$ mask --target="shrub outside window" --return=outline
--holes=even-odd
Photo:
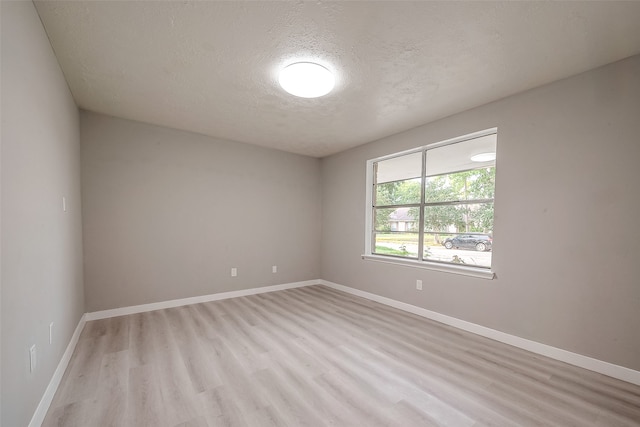
[[[369,161],[368,166],[369,193],[367,197],[368,203],[367,247],[366,254],[402,259],[490,269],[493,245],[494,197],[496,163],[495,159],[497,135],[496,129],[489,130]]]

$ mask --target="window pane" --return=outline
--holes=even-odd
[[[418,231],[419,217],[419,208],[417,207],[412,208],[408,207],[401,208],[374,208],[375,222],[375,231],[391,231],[395,232],[414,231]]]
[[[375,205],[378,206],[390,205],[409,204],[415,204],[420,203],[420,178],[409,180],[392,182],[376,185],[376,194]]]
[[[425,203],[464,200],[464,186],[455,175],[439,175],[439,176],[426,177],[425,188]]]
[[[496,134],[491,134],[480,137],[432,149],[427,151],[426,162],[426,172],[427,176],[439,175],[463,171],[476,168],[480,166],[486,167],[495,165],[495,160],[484,162],[475,162],[470,159],[473,155],[484,153],[496,153]]]
[[[377,162],[376,167],[377,171],[376,178],[376,182],[378,184],[387,182],[405,180],[413,178],[420,178],[422,171],[422,152],[419,152],[411,154],[405,155]]]
[[[425,207],[425,219],[424,228],[425,232],[434,232],[457,233],[469,232],[474,233],[490,233],[493,228],[493,202],[482,203],[438,206],[429,206]]]
[[[382,255],[391,255],[410,258],[417,258],[419,235],[418,233],[375,233],[374,240],[374,253]]]
[[[492,242],[489,235],[473,234],[441,234],[425,233],[424,238],[424,260],[460,265],[464,265],[490,268],[492,255],[491,248]]]
[[[425,200],[427,203],[448,201],[486,199],[491,199],[494,197],[495,167],[487,167],[483,168],[443,175],[433,176],[426,177],[425,190]]]
[[[427,232],[443,232],[454,233],[460,230],[464,230],[465,225],[463,211],[459,205],[446,205],[442,206],[429,206],[425,207],[424,230]]]
[[[493,228],[494,209],[493,202],[489,202],[487,203],[482,203],[466,205],[462,208],[465,225],[465,231],[480,233],[491,233]]]
[[[461,174],[467,174],[467,200],[480,199],[494,199],[495,181],[495,166],[492,166],[465,172]]]

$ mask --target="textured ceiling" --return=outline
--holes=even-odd
[[[87,110],[303,154],[321,157],[432,121],[524,90],[640,53],[640,2],[269,2],[41,1],[36,6],[78,106]],[[336,72],[336,90],[317,100],[297,98],[285,93],[277,84],[278,69],[298,60],[314,60]]]

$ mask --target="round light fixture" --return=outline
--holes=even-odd
[[[494,152],[485,152],[487,153],[482,153],[474,155],[469,159],[474,162],[485,162],[492,161],[496,159],[496,153]]]
[[[283,89],[292,95],[305,98],[313,98],[325,95],[333,89],[335,82],[333,74],[326,68],[318,64],[309,62],[298,62],[289,65],[280,71],[279,82]]]

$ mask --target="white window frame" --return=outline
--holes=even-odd
[[[366,193],[365,228],[365,243],[364,252],[362,258],[366,260],[437,271],[458,274],[492,280],[496,276],[493,267],[493,261],[490,269],[465,265],[449,264],[423,260],[404,259],[400,257],[372,254],[373,216],[373,201],[374,163],[419,152],[457,143],[493,134],[497,134],[497,127],[488,129],[430,144],[368,160],[366,163]]]

